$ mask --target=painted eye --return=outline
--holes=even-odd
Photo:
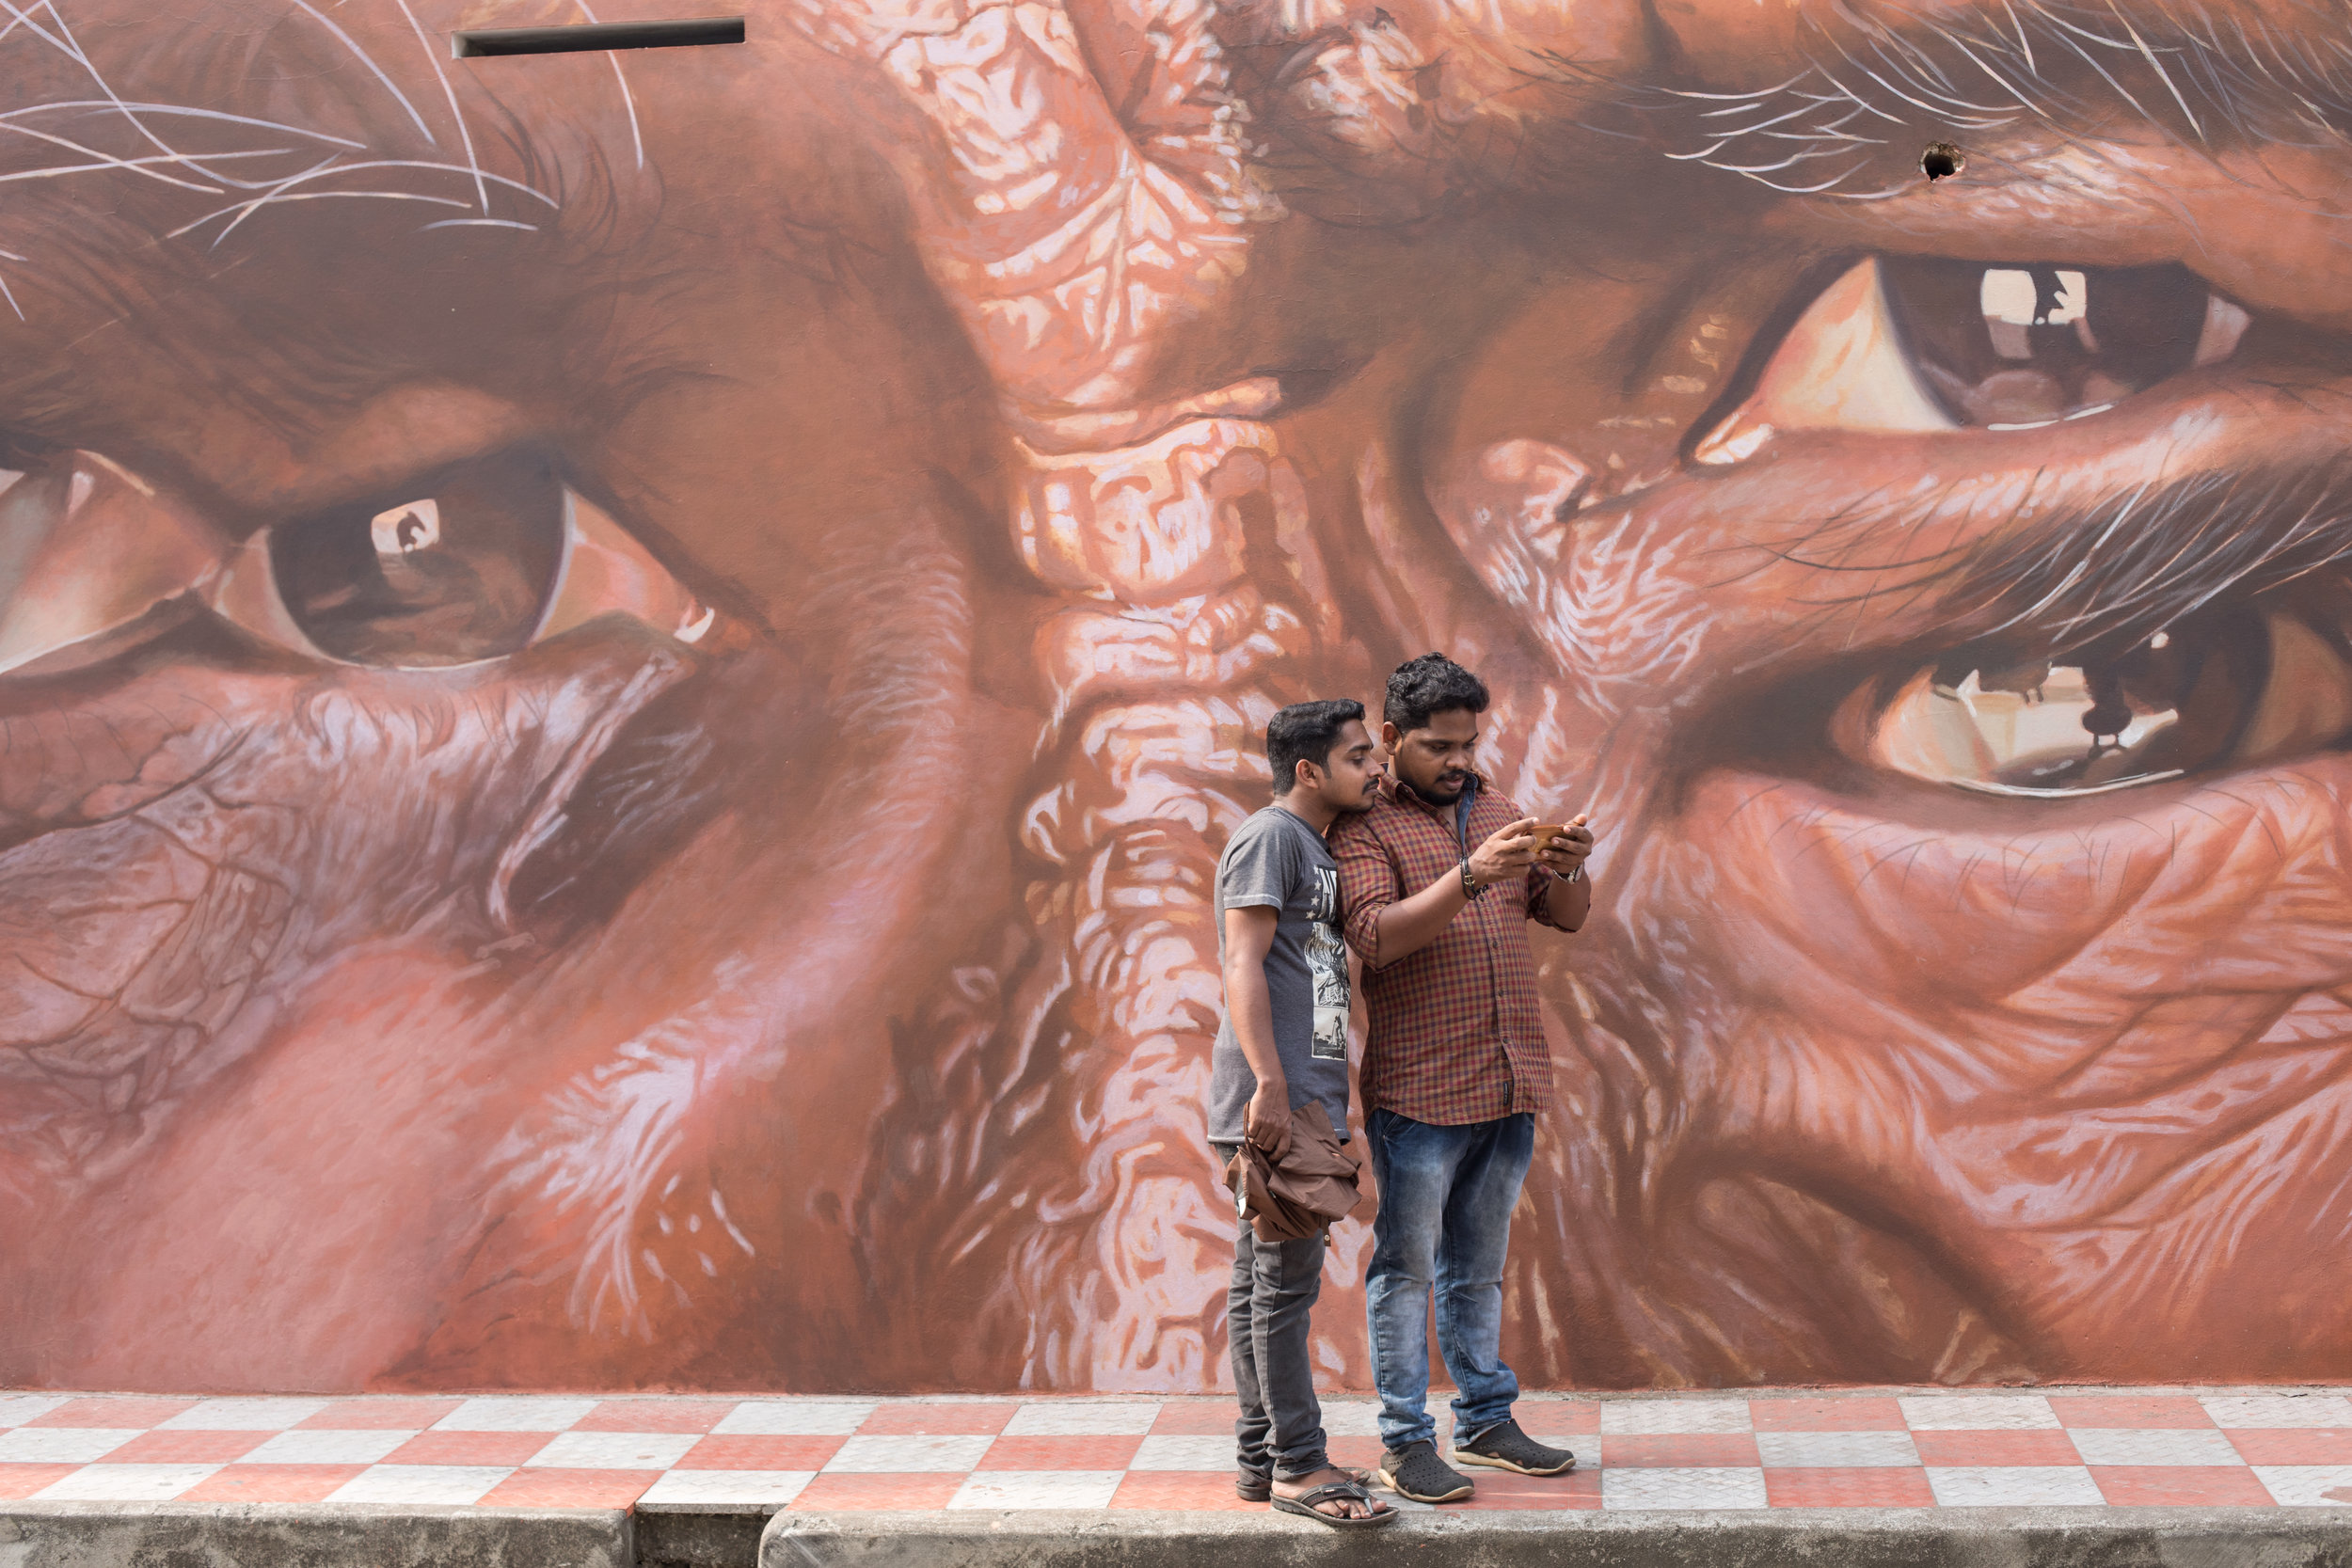
[[[309,656],[342,663],[405,669],[447,668],[503,657],[609,611],[628,612],[686,641],[699,638],[713,619],[638,543],[563,481],[548,455],[526,451],[499,454],[426,476],[382,496],[277,524],[241,547],[213,601],[217,612],[258,635]]]
[[[1869,685],[1848,701],[1833,726],[1847,752],[1893,772],[1980,793],[2034,799],[2086,795],[2278,761],[2340,745],[2352,730],[2352,643],[2317,598],[2300,607],[2215,610],[2127,645],[2094,646],[2051,658],[1996,646],[1960,649],[1888,687]]]
[[[1972,427],[2011,432],[2092,415],[2180,372],[2229,358],[2251,322],[2247,312],[2178,265],[2104,269],[2069,263],[2010,265],[1915,258],[1873,258],[1851,266],[1816,297],[1768,358],[1749,397],[1693,448],[1693,460],[1716,465],[1743,461],[1783,432],[1925,433]]]

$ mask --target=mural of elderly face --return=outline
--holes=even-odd
[[[2333,827],[2352,687],[2338,556],[2346,548],[2342,18],[2279,6],[1867,8],[1074,0],[902,8],[831,0],[753,8],[739,47],[454,60],[452,29],[623,19],[566,4],[40,1],[0,23],[0,883],[11,928],[0,1071],[0,1382],[144,1387],[1214,1386],[1228,1231],[1198,1119],[1218,995],[1205,884],[1225,832],[1263,800],[1264,716],[1443,646],[1494,684],[1486,765],[1530,809],[1597,814],[1598,907],[1547,975],[1562,1083],[1514,1251],[1512,1355],[1534,1382],[2342,1374],[2343,862]],[[1328,1311],[1327,1370],[1362,1382],[1360,1331]],[[1931,186],[1919,149],[1950,137],[1966,169]]]

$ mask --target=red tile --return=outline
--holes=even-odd
[[[421,1431],[457,1409],[464,1402],[458,1399],[391,1399],[342,1400],[298,1423],[297,1430],[404,1430]]]
[[[2209,1429],[2215,1424],[2198,1399],[2181,1396],[2050,1396],[2046,1400],[2063,1426],[2070,1428],[2103,1429]]]
[[[1752,1424],[1756,1431],[1793,1432],[1869,1431],[1902,1431],[1908,1424],[1896,1399],[1880,1397],[1774,1398],[1751,1397],[1749,1403]]]
[[[1203,1435],[1232,1434],[1240,1415],[1234,1401],[1229,1397],[1222,1399],[1174,1399],[1164,1402],[1151,1430],[1153,1434]]]
[[[180,1496],[179,1501],[306,1503],[322,1501],[341,1486],[364,1471],[363,1465],[230,1465]]]
[[[1761,1461],[1752,1433],[1661,1433],[1657,1434],[1611,1434],[1600,1438],[1600,1461],[1605,1467],[1756,1466]]]
[[[1768,1468],[1764,1471],[1769,1505],[1777,1508],[1899,1507],[1932,1507],[1936,1503],[1928,1479],[1922,1468],[1891,1467],[1802,1467]]]
[[[998,1436],[975,1467],[979,1471],[1124,1470],[1135,1457],[1141,1440],[1137,1435],[1086,1434],[1073,1435]]]
[[[1376,1435],[1327,1436],[1327,1454],[1330,1463],[1338,1466],[1367,1470],[1376,1466],[1383,1452],[1383,1443]]]
[[[2352,1431],[2342,1429],[2231,1429],[2224,1433],[2248,1464],[2273,1465],[2352,1465]]]
[[[100,1396],[76,1399],[24,1424],[36,1428],[66,1427],[147,1429],[194,1407],[199,1402],[192,1399],[168,1399]]]
[[[236,1460],[276,1434],[266,1431],[149,1431],[105,1455],[106,1464],[225,1463]]]
[[[523,1465],[554,1439],[555,1433],[474,1432],[422,1432],[393,1450],[382,1463],[399,1465],[511,1466]]]
[[[609,1470],[576,1468],[518,1469],[479,1499],[480,1505],[573,1508],[628,1508],[662,1475],[660,1470]]]
[[[1019,1408],[1013,1403],[940,1403],[912,1402],[880,1404],[859,1428],[860,1434],[998,1434]]]
[[[788,1506],[792,1511],[930,1510],[943,1509],[965,1479],[957,1474],[903,1473],[833,1473],[817,1475]]]
[[[1232,1473],[1175,1472],[1129,1472],[1109,1505],[1115,1509],[1204,1511],[1266,1511],[1270,1506],[1266,1501],[1245,1502],[1237,1494]]]
[[[2269,1493],[2250,1468],[2220,1466],[2093,1466],[2090,1470],[2109,1504],[2122,1506],[2275,1506]]]
[[[67,1464],[0,1464],[0,1500],[21,1500],[80,1469],[81,1465]]]
[[[1512,1412],[1524,1431],[1532,1434],[1597,1434],[1600,1430],[1600,1406],[1597,1401],[1521,1401]]]
[[[2074,1465],[2084,1463],[2065,1432],[1991,1430],[1917,1431],[1912,1436],[1923,1465],[1938,1466]]]
[[[1539,1478],[1476,1467],[1469,1472],[1476,1489],[1472,1497],[1461,1505],[1446,1505],[1476,1511],[1530,1510],[1597,1510],[1601,1505],[1599,1471],[1575,1471],[1560,1477]]]
[[[634,1399],[604,1402],[570,1429],[574,1431],[627,1432],[677,1433],[707,1433],[735,1408],[739,1402],[677,1399]]]
[[[811,1435],[707,1435],[673,1467],[683,1470],[725,1469],[797,1471],[817,1471],[833,1457],[845,1440],[839,1436]]]

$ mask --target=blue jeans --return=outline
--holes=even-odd
[[[1439,1348],[1460,1394],[1453,1402],[1456,1444],[1509,1418],[1519,1386],[1500,1354],[1502,1278],[1508,1244],[1509,1221],[1532,1159],[1534,1117],[1524,1113],[1464,1126],[1433,1126],[1381,1109],[1373,1111],[1366,1126],[1379,1199],[1367,1290],[1370,1338],[1384,1447],[1393,1451],[1435,1437],[1436,1426],[1426,1410],[1428,1307],[1434,1283]]]

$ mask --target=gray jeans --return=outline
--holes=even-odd
[[[1240,1411],[1236,1426],[1238,1467],[1247,1474],[1293,1480],[1316,1473],[1329,1465],[1313,1382],[1310,1337],[1311,1308],[1319,1294],[1325,1252],[1324,1234],[1292,1242],[1260,1243],[1247,1220],[1240,1222],[1228,1304],[1229,1344]],[[1236,1145],[1213,1145],[1221,1165],[1232,1159]]]

